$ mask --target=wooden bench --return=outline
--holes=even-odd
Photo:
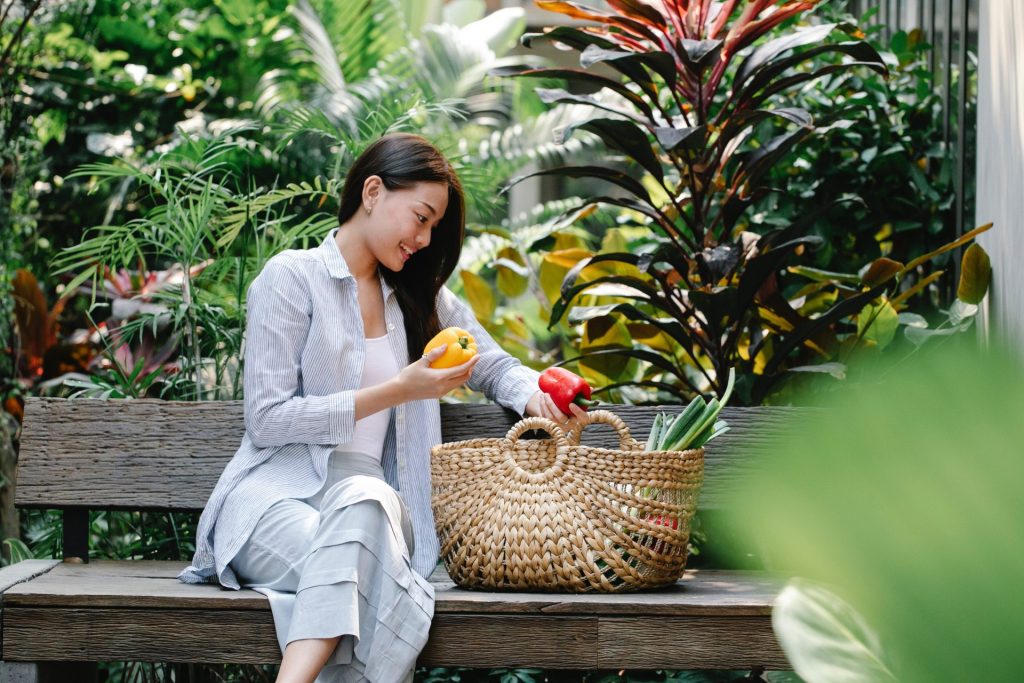
[[[66,662],[139,661],[194,663],[274,663],[281,658],[266,597],[251,590],[231,591],[212,585],[185,585],[174,578],[187,562],[88,560],[88,510],[201,511],[223,468],[237,448],[243,431],[242,403],[28,399],[17,474],[16,503],[21,507],[62,509],[64,560],[29,560],[0,570],[0,651],[5,681],[46,679],[48,671],[61,671],[54,680],[84,680],[84,669],[70,679]],[[455,587],[441,567],[430,577],[436,588],[436,615],[420,666],[525,667],[576,669],[692,669],[789,668],[771,630],[770,608],[782,582],[760,571],[690,570],[682,582],[667,590],[626,595],[582,595],[464,591]],[[726,409],[732,431],[709,447],[701,510],[716,510],[731,479],[791,421],[791,408]],[[444,440],[503,435],[518,416],[493,405],[444,405],[442,412]],[[645,438],[656,408],[614,406],[637,438]],[[592,426],[585,431],[585,443],[613,444],[617,437],[607,426]]]

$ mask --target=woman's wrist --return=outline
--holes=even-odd
[[[397,376],[382,383],[357,390],[355,394],[355,417],[357,421],[374,413],[394,407],[405,401],[405,387]]]

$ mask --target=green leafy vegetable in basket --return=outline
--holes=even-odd
[[[727,386],[721,399],[713,398],[706,402],[702,395],[697,395],[682,412],[675,416],[669,413],[658,413],[655,417],[646,447],[647,451],[679,451],[703,447],[710,440],[728,431],[729,427],[725,421],[717,419],[719,414],[728,402],[734,386],[735,370],[730,368]]]

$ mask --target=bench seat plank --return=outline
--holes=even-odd
[[[527,666],[545,668],[719,668],[746,665],[785,668],[786,663],[771,631],[770,606],[782,583],[766,573],[716,570],[690,571],[679,585],[662,591],[617,595],[582,595],[467,591],[456,588],[441,568],[430,578],[438,596],[430,640],[419,661],[422,666]],[[2,658],[7,661],[129,660],[221,663],[272,663],[280,660],[267,598],[251,590],[225,590],[213,585],[185,585],[176,580],[181,562],[131,561],[95,561],[89,564],[59,564],[34,578],[14,585],[4,594]]]
[[[581,594],[469,591],[457,588],[440,567],[430,578],[436,590],[436,613],[607,615],[659,614],[669,616],[760,616],[769,615],[772,602],[780,589],[780,582],[764,572],[728,570],[691,570],[674,586],[657,591],[627,594]],[[211,584],[195,585],[181,583],[175,577],[184,565],[180,562],[95,560],[87,564],[59,564],[46,573],[12,587],[4,595],[4,605],[32,607],[76,607],[269,610],[266,597],[252,590],[228,590]]]

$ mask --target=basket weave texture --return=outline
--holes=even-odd
[[[703,450],[646,452],[631,436],[624,422],[610,411],[591,411],[586,422],[579,423],[567,434],[551,420],[532,417],[521,420],[502,438],[482,438],[437,445],[432,451],[432,504],[443,561],[452,580],[463,588],[574,592],[620,592],[664,586],[678,581],[684,571],[691,523],[703,477]],[[619,434],[619,449],[599,448],[580,444],[582,429],[598,421],[613,426]],[[527,430],[542,430],[551,436],[545,439],[520,439]]]

